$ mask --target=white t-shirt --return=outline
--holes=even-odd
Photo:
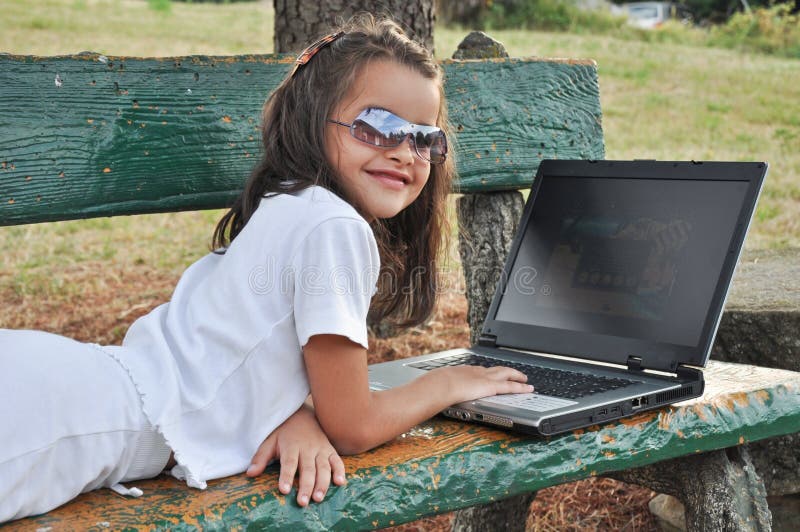
[[[265,198],[224,255],[209,254],[190,266],[181,277],[170,301],[134,322],[120,347],[104,347],[128,370],[141,395],[146,416],[152,425],[163,434],[178,463],[172,474],[185,479],[191,487],[205,488],[207,480],[244,472],[262,440],[299,408],[310,392],[301,349],[313,334],[338,334],[367,347],[366,317],[379,273],[379,255],[374,236],[367,222],[347,203],[322,187],[311,187],[294,195],[282,194]]]

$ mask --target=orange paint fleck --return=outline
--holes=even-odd
[[[745,441],[743,436],[740,436],[739,440],[738,441],[740,445],[744,444],[744,440]]]
[[[61,171],[58,175],[59,178],[64,178],[65,176],[65,172],[63,171]]]
[[[103,173],[110,173],[111,171],[112,170],[108,167],[106,167],[103,169]]]
[[[608,434],[603,434],[601,437],[601,441],[604,443],[611,443],[615,442],[615,438],[612,435]]]
[[[649,413],[644,413],[636,415],[631,417],[625,418],[619,420],[620,424],[630,427],[634,427],[639,426],[640,430],[642,427],[639,425],[643,425],[653,421],[657,415],[654,411]]]
[[[770,396],[769,392],[765,390],[759,390],[753,393],[753,394],[755,398],[762,406],[765,405],[766,401],[769,400]]]
[[[222,117],[222,121],[227,123],[231,123],[232,121],[230,117],[226,115]]]
[[[15,202],[15,201],[12,197],[10,200],[9,198],[8,204],[14,204]]]
[[[709,420],[708,419],[708,415],[707,417],[705,409],[702,404],[701,406],[700,404],[695,404],[692,409],[696,414],[700,420],[705,421]]]
[[[481,159],[482,157],[480,153],[475,153],[475,158],[477,159]]]
[[[576,461],[576,466],[580,466],[582,463],[581,459],[579,457]]]
[[[30,176],[26,176],[25,179],[27,181],[29,181],[33,178]]]
[[[585,432],[584,429],[578,429],[573,431],[573,436],[574,434],[575,439],[580,439],[580,438],[584,433]]]
[[[685,437],[684,433],[680,430],[678,430],[677,429],[676,434],[679,438],[685,438]]]
[[[93,124],[94,120],[92,119],[87,119],[87,123],[89,124]]]
[[[603,453],[605,457],[610,459],[611,458],[615,457],[616,455],[615,453],[608,451],[607,451]]]

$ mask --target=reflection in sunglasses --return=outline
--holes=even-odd
[[[367,108],[359,114],[351,124],[329,119],[330,122],[349,128],[351,135],[358,140],[374,146],[388,148],[397,146],[408,138],[419,158],[434,164],[440,164],[445,161],[447,152],[447,144],[444,132],[439,128],[435,126],[420,125],[411,123],[384,109],[376,108]]]

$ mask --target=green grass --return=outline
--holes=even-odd
[[[591,58],[598,62],[607,158],[766,160],[772,165],[747,246],[751,248],[800,246],[800,60],[665,42],[648,42],[600,36],[524,31],[498,31],[491,34],[505,44],[512,56]],[[0,32],[0,52],[45,55],[67,54],[88,50],[110,55],[165,56],[189,54],[270,53],[273,47],[273,2],[221,4],[172,3],[169,10],[154,9],[146,0],[0,0],[4,31]],[[0,265],[0,288],[12,288],[16,293],[71,294],[74,290],[60,273],[63,267],[87,261],[107,261],[110,270],[145,264],[177,274],[206,251],[218,211],[193,213],[179,213],[0,228],[0,244],[4,250]],[[439,27],[435,34],[437,55],[447,58],[466,34],[466,30]]]

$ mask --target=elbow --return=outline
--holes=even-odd
[[[355,430],[337,431],[335,430],[328,434],[331,443],[338,453],[343,456],[359,454],[367,451],[378,445],[370,440],[365,430],[360,428]]]

